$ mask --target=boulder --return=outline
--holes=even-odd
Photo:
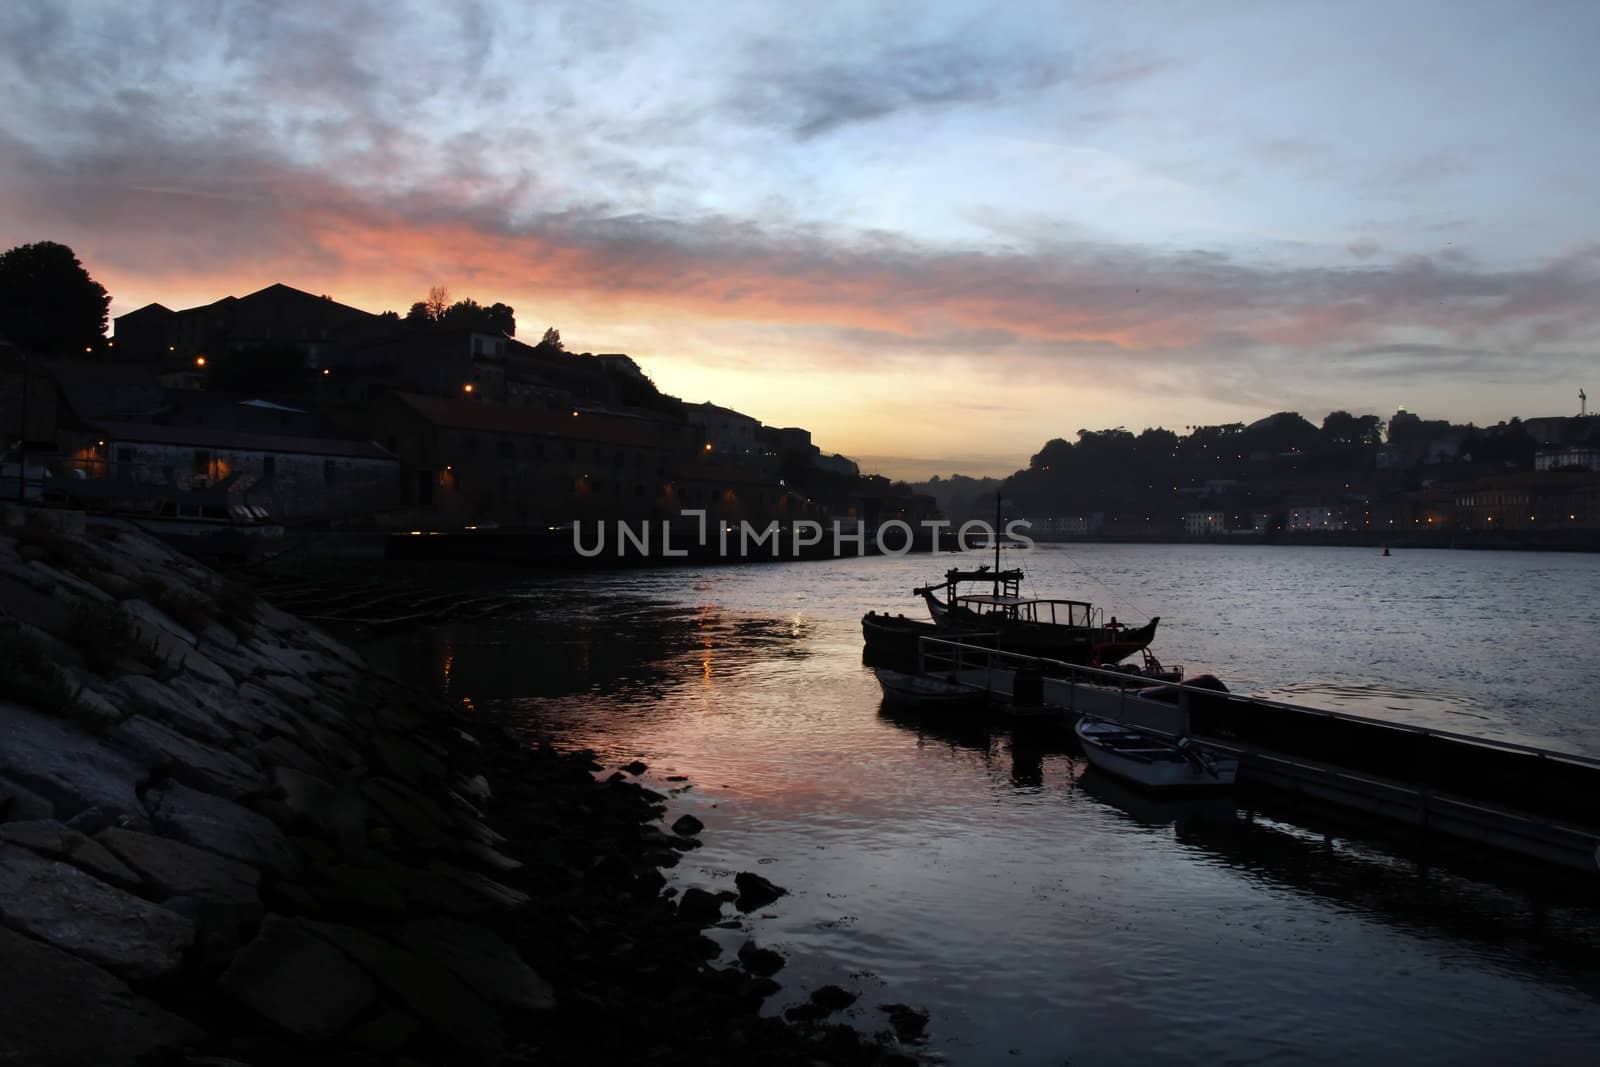
[[[209,710],[197,704],[192,695],[180,692],[151,678],[138,675],[125,675],[115,682],[131,710],[137,710],[201,741],[217,744],[227,741],[230,735],[225,722]]]
[[[55,815],[54,805],[48,800],[10,780],[0,777],[0,821],[23,821],[39,819],[53,819]]]
[[[738,960],[749,974],[759,977],[770,977],[783,967],[786,961],[781,954],[773,950],[759,947],[752,941],[747,940],[739,949],[737,955]]]
[[[100,832],[95,839],[117,856],[157,892],[166,897],[186,896],[204,900],[221,900],[236,906],[242,915],[260,914],[259,871],[243,863],[169,838],[113,827]]]
[[[0,703],[0,775],[15,781],[54,804],[57,816],[66,819],[96,805],[112,813],[144,813],[135,791],[136,784],[145,776],[144,768],[133,759],[77,731],[55,719],[19,705]]]
[[[704,824],[693,815],[685,814],[673,823],[671,828],[673,832],[683,836],[692,836],[704,830]]]
[[[294,920],[274,915],[267,917],[257,937],[236,955],[218,985],[222,992],[289,1033],[311,1040],[325,1039],[343,1030],[378,995],[376,986],[364,970],[322,938],[311,934]]]
[[[173,620],[163,612],[144,599],[133,599],[123,603],[123,609],[133,621],[141,636],[148,642],[154,643],[159,634],[164,634],[191,648],[195,647],[198,642],[194,634]]]
[[[202,1039],[201,1029],[134,993],[126,983],[103,970],[54,947],[0,927],[0,1053],[0,1063],[52,1067],[77,1067],[84,1064],[119,1067],[163,1060]]]
[[[265,779],[261,771],[222,749],[198,742],[161,723],[142,715],[134,715],[106,734],[109,742],[132,753],[146,765],[191,786],[234,799],[242,798],[263,792]]]
[[[750,872],[740,872],[735,878],[738,895],[735,906],[742,912],[750,912],[773,902],[788,892],[763,877]]]
[[[0,824],[0,839],[27,848],[40,855],[64,860],[104,880],[125,885],[137,885],[141,879],[102,845],[91,838],[52,819],[17,821]]]
[[[496,1013],[457,978],[450,969],[354,927],[307,921],[303,925],[359,964],[425,1026],[457,1046],[484,1057],[493,1057],[504,1042]]]
[[[678,916],[701,927],[713,924],[720,919],[722,902],[716,895],[697,887],[690,887],[684,891],[678,905]]]
[[[186,918],[111,886],[66,863],[41,857],[16,845],[0,844],[0,921],[130,979],[156,979],[178,969],[184,951],[193,941],[194,925]]]
[[[270,819],[233,802],[173,782],[163,787],[150,790],[146,797],[152,820],[159,830],[188,843],[255,866],[292,874],[297,870],[298,862],[284,835]]]
[[[405,923],[400,942],[421,958],[442,964],[480,996],[500,1006],[521,1011],[539,1011],[551,1009],[555,1003],[552,988],[521,957],[513,947],[496,934],[482,927],[446,918],[428,918]]]

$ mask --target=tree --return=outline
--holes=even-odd
[[[450,294],[447,286],[431,286],[425,304],[427,318],[434,322],[442,321],[450,306]]]
[[[103,340],[107,325],[110,297],[106,290],[90,276],[69,247],[49,241],[17,246],[0,254],[0,333],[22,348],[51,355],[79,352]]]
[[[538,347],[551,351],[558,352],[564,351],[564,346],[559,332],[553,325],[545,331]]]

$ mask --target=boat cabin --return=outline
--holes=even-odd
[[[1013,595],[973,594],[955,597],[952,606],[965,609],[983,617],[998,617],[1006,621],[1076,627],[1098,627],[1103,613],[1088,603],[1073,600],[1024,598]]]

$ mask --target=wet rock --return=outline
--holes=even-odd
[[[879,1006],[879,1010],[885,1012],[888,1016],[890,1024],[899,1040],[906,1042],[918,1042],[922,1040],[928,1021],[928,1012],[903,1004],[884,1004]]]
[[[480,996],[501,1006],[523,1011],[540,1011],[552,1008],[555,1002],[550,985],[533,970],[512,947],[497,935],[482,927],[448,919],[434,918],[406,922],[401,935],[402,944],[421,957],[441,963]]]
[[[156,1060],[201,1040],[201,1029],[132,992],[126,983],[103,970],[54,947],[0,927],[0,1053],[0,1063],[36,1065],[40,1067],[77,1067],[84,1064],[120,1067]]]
[[[851,1006],[858,998],[858,994],[848,991],[837,985],[829,984],[818,988],[810,994],[809,1001],[828,1013],[841,1011]]]
[[[737,957],[740,963],[749,974],[764,978],[769,977],[782,969],[786,961],[781,954],[773,950],[759,947],[752,941],[747,940],[738,950]]]
[[[0,703],[0,775],[16,782],[54,804],[57,817],[68,818],[94,805],[115,813],[143,813],[143,808],[133,790],[145,771],[136,761],[52,718],[14,704]]]
[[[336,924],[306,921],[303,925],[355,961],[426,1026],[459,1047],[487,1056],[496,1053],[504,1041],[496,1014],[445,967],[363,931]]]
[[[0,839],[26,848],[40,855],[64,860],[103,880],[124,885],[136,885],[140,880],[139,876],[93,839],[52,819],[9,822],[0,824]]]
[[[234,799],[239,799],[262,792],[265,784],[264,776],[258,769],[217,747],[203,744],[143,715],[134,715],[106,734],[109,742],[132,753],[148,767],[193,787]]]
[[[181,916],[111,886],[66,863],[41,857],[16,845],[0,844],[0,921],[130,979],[156,979],[178,969],[184,949],[193,941],[193,924]]]
[[[678,904],[678,916],[701,927],[714,924],[720,920],[722,902],[716,895],[697,887],[690,887],[683,892]]]
[[[220,991],[288,1032],[307,1039],[326,1038],[340,1031],[377,996],[377,987],[366,972],[323,938],[306,931],[297,921],[274,915],[265,920],[257,937],[239,952],[219,982]]]
[[[673,823],[671,828],[673,832],[685,836],[692,836],[701,832],[704,828],[704,824],[697,818],[690,814],[684,814]]]
[[[258,892],[259,872],[246,864],[169,838],[113,827],[100,832],[96,840],[117,856],[160,894],[169,897],[181,896],[224,901],[234,905],[247,918],[260,913],[261,906]]]
[[[636,777],[644,774],[648,769],[648,765],[639,760],[635,760],[622,767],[622,770]]]
[[[742,912],[750,912],[773,902],[787,893],[786,889],[778,886],[761,876],[750,872],[741,872],[735,876],[735,884],[739,892],[735,906]]]
[[[192,845],[259,867],[268,868],[283,873],[295,873],[297,861],[282,832],[266,817],[232,802],[176,783],[170,783],[164,787],[150,790],[145,796],[152,820],[158,829]]]

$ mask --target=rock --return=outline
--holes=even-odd
[[[422,849],[437,849],[449,843],[451,822],[447,815],[425,796],[391,780],[379,778],[363,783],[360,791],[371,803],[379,817],[405,835],[411,844]]]
[[[675,833],[685,836],[692,836],[701,832],[704,828],[704,824],[692,814],[684,814],[672,824],[671,828]]]
[[[85,670],[65,666],[63,673],[69,687],[73,692],[73,703],[77,706],[75,718],[89,729],[96,732],[116,724],[126,718],[127,712],[113,690],[110,695],[99,688],[100,678]]]
[[[720,920],[722,902],[716,895],[697,887],[690,887],[684,891],[678,905],[678,916],[700,927],[711,925]]]
[[[142,715],[134,715],[106,734],[108,741],[132,753],[150,768],[199,789],[231,798],[238,799],[263,792],[266,780],[259,770],[221,749],[198,742],[161,723]]]
[[[259,872],[246,864],[169,838],[113,827],[100,832],[95,840],[114,853],[158,893],[167,897],[181,896],[224,901],[234,905],[245,918],[260,914],[261,904],[258,893]]]
[[[197,650],[191,649],[181,655],[176,663],[183,670],[199,677],[208,682],[232,689],[236,684],[234,677],[212,659]]]
[[[138,675],[126,675],[116,680],[116,687],[123,695],[131,710],[139,711],[201,741],[216,744],[227,742],[230,734],[218,717],[196,703],[191,695],[184,694],[151,678]]]
[[[413,1017],[393,1009],[386,1009],[377,1017],[359,1026],[352,1028],[345,1036],[345,1040],[357,1047],[387,1058],[399,1052],[421,1028],[421,1024]]]
[[[437,758],[406,739],[387,733],[378,733],[372,741],[379,760],[394,777],[415,786],[444,781],[445,765]]]
[[[829,984],[814,990],[810,995],[809,1002],[829,1013],[843,1010],[853,1005],[860,995],[849,991],[836,985]]]
[[[111,886],[62,861],[42,858],[16,845],[0,844],[0,921],[131,979],[155,979],[170,973],[179,967],[184,949],[194,940],[193,924],[181,916]]]
[[[239,641],[235,634],[225,627],[217,623],[211,623],[204,627],[199,635],[201,647],[216,646],[226,649],[236,649],[239,645]]]
[[[336,924],[306,921],[303,925],[360,964],[377,982],[398,998],[402,1005],[429,1028],[458,1046],[481,1056],[493,1056],[504,1042],[496,1014],[446,968],[361,930]]]
[[[294,733],[294,725],[271,707],[250,698],[248,684],[237,689],[211,683],[192,675],[180,675],[169,682],[170,689],[187,700],[196,715],[222,729],[243,735],[259,737],[274,732],[289,735]],[[255,690],[258,695],[265,696],[265,691]]]
[[[773,950],[759,947],[752,941],[747,940],[739,949],[737,955],[738,960],[749,974],[764,978],[769,977],[782,969],[786,961],[781,954]]]
[[[492,790],[486,778],[482,774],[458,780],[457,787],[460,792],[480,802],[489,800],[492,796]]]
[[[164,787],[150,790],[146,797],[153,822],[159,830],[188,843],[258,867],[263,867],[282,873],[295,873],[298,863],[283,834],[270,819],[232,802],[173,782]]]
[[[20,821],[43,819],[53,819],[55,815],[54,805],[48,800],[14,782],[0,777],[0,822],[13,820]]]
[[[84,1064],[125,1067],[167,1058],[204,1037],[200,1028],[133,993],[126,983],[95,966],[51,946],[0,927],[0,1053],[0,1063],[49,1067],[77,1067]]]
[[[221,991],[281,1028],[300,1037],[315,1040],[338,1033],[377,996],[377,988],[365,971],[323,938],[310,933],[294,920],[271,914],[264,922],[257,937],[238,953],[218,984]]]
[[[478,995],[501,1006],[522,1011],[542,1011],[554,1007],[554,997],[550,985],[535,972],[507,942],[485,928],[449,919],[431,918],[405,923],[400,941],[421,958],[442,963]]]
[[[158,631],[192,648],[199,642],[193,633],[177,623],[163,612],[144,599],[134,599],[126,602],[121,606],[133,621],[141,636],[148,641],[153,641]]]
[[[749,872],[741,872],[735,876],[735,883],[739,893],[735,906],[742,912],[750,912],[773,902],[788,892],[759,875]]]
[[[56,816],[65,819],[94,805],[116,813],[144,813],[134,790],[145,771],[134,760],[52,718],[14,704],[0,703],[0,776],[13,780],[53,803]]]
[[[64,860],[104,880],[125,885],[137,885],[141,879],[104,847],[91,838],[52,819],[0,823],[0,839],[25,847],[40,855]]]
[[[29,563],[29,569],[50,579],[53,583],[70,591],[72,595],[94,603],[105,604],[113,599],[100,588],[71,573],[60,570],[43,561],[34,561]]]
[[[639,760],[635,760],[625,765],[621,769],[636,777],[642,775],[648,770],[648,765]]]
[[[918,1042],[922,1039],[928,1020],[928,1012],[902,1004],[882,1004],[878,1009],[888,1015],[890,1023],[900,1041],[911,1043]]]
[[[266,673],[256,678],[256,684],[278,695],[309,703],[317,699],[318,694],[304,682],[291,675],[279,673]]]
[[[328,767],[285,736],[274,736],[255,746],[253,752],[263,764],[288,767],[319,777],[327,773]]]

